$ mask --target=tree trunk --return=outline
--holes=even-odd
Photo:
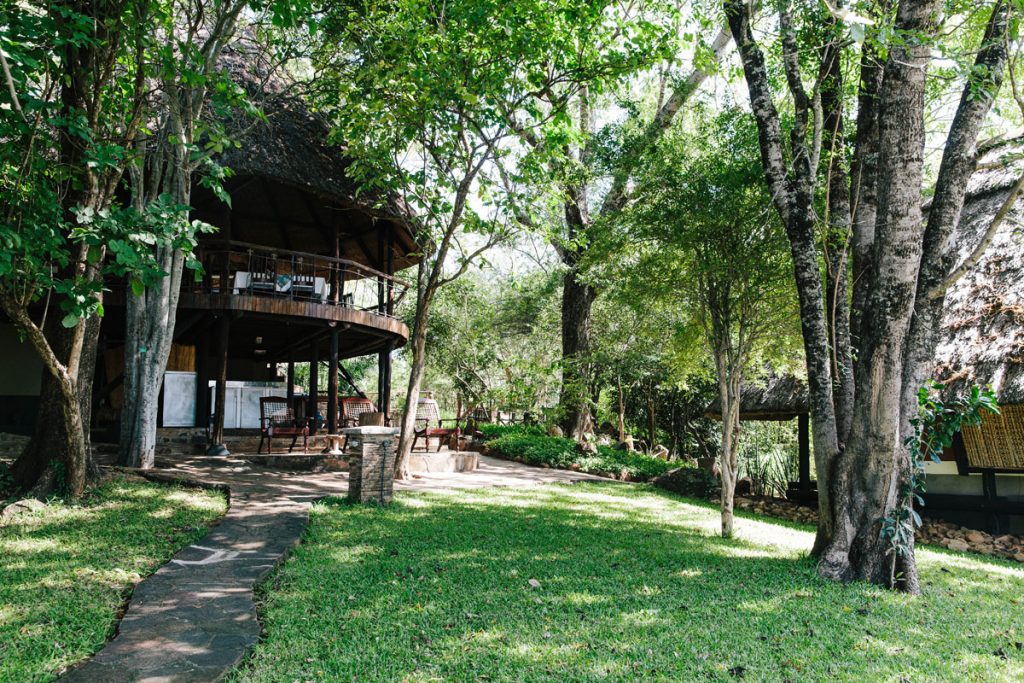
[[[49,370],[44,370],[40,388],[39,407],[32,437],[11,468],[15,484],[20,490],[31,490],[39,495],[48,493],[46,482],[39,481],[53,461],[64,463],[65,470],[69,458],[68,449],[69,439],[65,431],[64,413],[60,383]],[[79,373],[79,407],[86,452],[86,479],[93,479],[99,476],[99,470],[91,455],[89,425],[91,421],[92,389],[100,324],[100,319],[94,315],[87,320]],[[57,358],[66,365],[74,331],[60,325],[58,317],[53,316],[47,325],[47,338]]]
[[[719,396],[722,407],[722,443],[719,461],[721,476],[721,492],[720,505],[722,538],[732,538],[734,531],[734,500],[738,469],[737,457],[740,428],[739,416],[741,383],[742,379],[740,370],[729,361],[729,353],[718,347],[715,356],[718,378]]]
[[[762,162],[775,206],[785,226],[790,243],[798,295],[809,388],[810,412],[813,423],[814,454],[818,480],[818,529],[812,553],[819,554],[830,542],[833,532],[833,514],[828,483],[839,452],[838,433],[833,399],[831,365],[821,275],[819,270],[812,172],[806,154],[794,162],[794,174],[786,167],[780,118],[774,104],[764,56],[753,37],[749,4],[743,0],[724,0],[724,7],[743,65],[752,111],[758,126]]]
[[[435,291],[425,259],[419,264],[417,282],[417,306],[413,326],[411,343],[412,357],[410,372],[402,418],[399,444],[395,467],[395,475],[397,479],[406,479],[408,475],[408,461],[412,451],[416,422],[417,406],[426,365],[426,348],[427,322]],[[436,267],[442,267],[439,262]]]
[[[59,419],[53,423],[52,427],[63,430],[66,440],[61,452],[57,458],[42,455],[46,460],[42,470],[31,484],[31,495],[44,496],[55,489],[61,490],[71,498],[78,498],[83,492],[87,482],[89,453],[81,416],[78,387],[75,375],[81,348],[75,337],[84,333],[85,320],[72,332],[67,352],[68,362],[64,362],[51,347],[44,333],[31,319],[26,309],[12,297],[0,292],[0,306],[15,325],[23,331],[43,362],[45,368],[55,380],[57,391],[50,399],[59,406]]]
[[[625,443],[625,415],[624,396],[621,378],[618,378],[617,383],[617,403],[618,433],[618,439],[619,443]]]
[[[841,580],[861,579],[888,586],[893,573],[889,543],[881,536],[883,520],[894,513],[898,491],[909,475],[901,437],[903,421],[910,417],[902,414],[903,352],[912,313],[922,245],[921,204],[924,146],[924,102],[925,72],[931,55],[926,40],[892,46],[879,97],[879,204],[875,235],[875,259],[870,276],[870,294],[863,314],[853,423],[849,440],[831,485],[836,521],[833,537],[818,566],[823,576]],[[900,3],[895,27],[904,35],[934,35],[939,7],[935,0]],[[899,587],[909,592],[919,592],[913,552],[903,558],[903,576]]]
[[[832,354],[830,370],[833,382],[834,409],[838,441],[841,447],[846,440],[851,424],[855,389],[850,331],[848,279],[851,211],[850,206],[849,181],[846,170],[843,101],[843,85],[839,41],[841,36],[837,36],[825,46],[822,62],[824,75],[821,88],[821,102],[824,113],[823,145],[828,163],[827,184],[827,222],[824,243],[826,247],[826,293],[825,306],[827,327]]]
[[[563,277],[562,313],[561,318],[563,374],[560,402],[563,419],[563,429],[566,435],[581,441],[585,434],[593,430],[590,401],[591,369],[590,351],[592,307],[597,295],[596,290],[588,284],[579,281],[578,272],[573,264]]]

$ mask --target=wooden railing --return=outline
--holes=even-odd
[[[352,308],[392,317],[398,304],[408,291],[408,283],[391,275],[349,260],[291,250],[271,249],[258,245],[241,242],[231,242],[224,246],[196,249],[196,257],[203,266],[202,277],[198,282],[186,275],[183,292],[208,294],[225,293],[276,298]]]

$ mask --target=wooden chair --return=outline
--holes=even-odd
[[[303,453],[308,453],[308,446],[309,426],[296,418],[294,409],[285,397],[270,396],[260,398],[260,407],[261,439],[258,449],[258,454],[262,453],[263,444],[265,439],[268,449],[268,454],[272,452],[272,439],[276,436],[293,437],[287,452],[291,453],[300,435],[303,439]]]
[[[414,440],[412,447],[413,450],[421,437],[425,442],[425,450],[429,452],[429,442],[431,438],[438,438],[438,453],[443,444],[453,436],[457,438],[460,434],[459,420],[441,420],[439,407],[435,399],[429,398],[422,398],[418,401],[415,421]],[[444,422],[455,422],[455,427],[444,427]],[[431,427],[435,422],[437,427]]]
[[[356,396],[344,397],[340,400],[340,423],[342,427],[353,427],[360,426],[360,415],[367,413],[372,413],[377,411],[372,401],[368,398]]]

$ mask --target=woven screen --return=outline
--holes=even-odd
[[[987,412],[980,427],[964,427],[962,434],[968,461],[972,468],[1019,469],[1024,471],[1024,405],[1007,405],[1001,407],[998,415]]]

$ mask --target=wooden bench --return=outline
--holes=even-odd
[[[267,443],[268,453],[272,453],[272,441],[274,437],[293,437],[287,452],[291,453],[299,437],[303,437],[303,454],[308,453],[308,445],[309,427],[305,422],[296,418],[294,409],[286,397],[271,396],[260,398],[260,418],[261,438],[257,454],[261,454],[264,441]]]

